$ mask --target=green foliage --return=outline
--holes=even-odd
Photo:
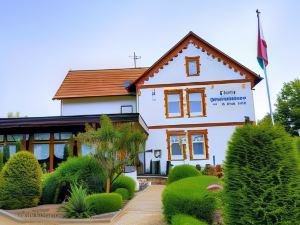
[[[113,212],[119,210],[122,206],[122,198],[120,194],[114,193],[102,193],[100,194],[94,194],[90,195],[85,199],[86,203],[91,209],[91,210],[95,215],[104,213]]]
[[[114,191],[119,188],[126,188],[128,190],[129,198],[130,199],[134,196],[136,184],[135,180],[130,177],[124,175],[120,175],[112,184],[112,188],[111,186],[112,191]]]
[[[63,157],[63,161],[66,161],[67,160],[69,156],[69,152],[68,145],[65,145],[64,148]]]
[[[206,220],[208,223],[212,223],[214,213],[216,209],[217,205],[215,195],[220,191],[208,191],[207,187],[212,184],[219,184],[220,180],[216,177],[208,176],[198,176],[194,177],[190,177],[179,180],[172,183],[166,187],[162,195],[163,211],[164,216],[166,221],[170,223],[173,216],[177,214],[187,214],[192,216],[198,219]]]
[[[135,128],[129,123],[124,124],[117,128],[113,126],[112,122],[108,116],[104,115],[100,118],[101,127],[97,129],[87,125],[85,133],[80,133],[77,138],[83,143],[89,146],[96,148],[96,152],[95,156],[103,169],[104,173],[107,178],[106,192],[110,192],[110,186],[116,173],[118,176],[123,172],[126,165],[130,165],[135,163],[139,152],[143,149],[145,141],[147,136],[139,129]]]
[[[3,153],[4,152],[0,151],[0,173],[4,165],[3,157]]]
[[[0,177],[0,208],[9,209],[18,209],[22,208],[33,207],[37,205],[39,201],[41,195],[42,189],[41,178],[42,174],[40,166],[38,162],[32,153],[25,151],[20,151],[12,156],[6,164],[1,172]]]
[[[3,162],[5,163],[9,160],[10,156],[10,152],[9,147],[8,145],[4,145],[3,150]]]
[[[104,191],[105,177],[101,168],[96,159],[90,156],[85,156],[83,157],[69,157],[67,161],[60,164],[58,168],[53,172],[48,175],[44,181],[43,186],[45,191],[43,194],[43,203],[57,203],[63,201],[66,197],[70,191],[70,187],[72,183],[77,183],[75,184],[81,185],[86,188],[88,193],[96,193]],[[48,187],[48,183],[52,183],[50,182],[54,183]]]
[[[300,183],[299,176],[299,166],[297,166],[297,159],[293,156],[295,152],[293,148],[291,139],[283,128],[263,123],[257,126],[246,125],[237,129],[229,142],[225,166],[225,175],[224,179],[225,185],[224,193],[225,209],[225,222],[230,225],[241,224],[297,224],[300,220],[300,196],[299,187]]]
[[[189,165],[185,164],[187,165],[182,165],[176,166],[173,168],[171,170],[168,176],[168,184],[172,183],[173,182],[184,178],[196,176],[200,176],[201,174],[201,172],[195,167],[191,165]]]
[[[125,188],[118,188],[113,192],[120,194],[121,195],[123,200],[128,200],[129,198],[129,191]]]
[[[20,140],[16,140],[16,152],[19,152],[21,150],[21,146],[22,144]]]
[[[171,224],[174,225],[207,225],[209,224],[205,222],[197,219],[191,216],[183,214],[176,214],[178,215],[174,215],[172,218]]]
[[[290,133],[292,135],[298,135],[298,129],[300,129],[300,79],[296,79],[292,81],[284,84],[284,85],[277,97],[275,117],[276,121],[277,121],[284,125],[286,131]]]
[[[71,188],[70,197],[69,197],[67,202],[63,205],[61,209],[64,213],[64,217],[69,218],[86,218],[90,217],[91,213],[91,209],[85,200],[87,196],[87,190],[80,186],[79,187],[73,184],[72,183]]]

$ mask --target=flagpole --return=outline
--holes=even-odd
[[[270,114],[272,122],[273,126],[274,124],[274,119],[272,110],[272,106],[270,96],[269,85],[268,83],[267,72],[265,64],[264,65],[264,72],[266,83],[267,92],[269,107]]]

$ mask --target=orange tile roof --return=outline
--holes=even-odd
[[[62,99],[73,98],[90,97],[113,96],[117,96],[130,95],[130,93],[124,86],[124,82],[129,81],[132,83],[140,77],[148,68],[125,68],[123,69],[114,69],[92,70],[74,70],[69,71],[63,82],[53,98],[54,99]]]

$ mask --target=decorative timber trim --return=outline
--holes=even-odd
[[[187,131],[188,135],[188,142],[189,146],[190,160],[207,160],[209,159],[208,144],[208,135],[207,129],[203,130],[191,130]],[[194,159],[193,150],[192,135],[196,135],[194,134],[203,134],[204,138],[204,144],[205,154],[205,158],[203,159]]]
[[[181,89],[176,89],[174,90],[165,90],[164,93],[165,109],[165,114],[166,118],[180,118],[184,117],[183,99],[183,90]],[[168,100],[168,95],[170,94],[179,94],[180,97],[179,101],[180,99],[180,111],[181,111],[179,116],[171,116],[169,115]]]
[[[188,117],[204,117],[206,116],[206,99],[205,88],[187,88],[186,91],[186,95],[187,109],[187,113]],[[192,93],[201,93],[201,96],[202,100],[201,98],[202,110],[202,115],[192,116],[191,116],[190,107],[189,94]]]
[[[170,136],[177,136],[181,137],[186,136],[186,132],[181,130],[177,131],[173,130],[172,131],[166,130],[166,136],[168,155],[168,159],[169,161],[172,160],[171,153]],[[180,138],[179,142],[181,149],[183,157],[183,160],[187,159],[186,158],[186,146],[182,144],[182,142]]]
[[[246,79],[251,80],[251,84],[252,88],[263,79],[260,76],[251,70],[241,64],[223,52],[201,38],[193,32],[190,32],[182,39],[172,48],[159,59],[150,67],[149,67],[141,77],[134,82],[138,90],[143,85],[145,81],[149,80],[150,77],[154,76],[155,73],[157,73],[167,65],[169,64],[169,62],[174,60],[174,57],[183,52],[183,49],[186,49],[191,42],[195,47],[202,50],[202,52],[205,52],[214,59],[215,59],[219,62],[223,62],[224,65],[236,72],[238,72],[243,76],[245,75]]]
[[[237,79],[235,80],[228,80],[210,81],[198,82],[180,83],[162,84],[144,85],[142,85],[141,84],[140,89],[153,88],[173,87],[186,86],[206,85],[211,85],[224,84],[239,83],[243,83],[252,82],[251,80],[245,79]]]
[[[190,57],[186,56],[185,59],[186,75],[189,76],[199,76],[200,74],[200,56]],[[196,74],[190,74],[189,67],[189,62],[193,62],[194,60],[196,63],[196,68],[197,70]]]
[[[241,126],[245,124],[244,122],[221,122],[219,123],[211,123],[193,124],[185,124],[167,125],[162,125],[148,126],[149,129],[160,129],[177,128],[189,128],[204,127],[208,127],[225,126]],[[251,124],[255,124],[255,122],[254,121],[250,121]]]

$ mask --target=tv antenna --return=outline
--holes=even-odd
[[[134,56],[128,56],[134,60],[134,68],[136,68],[136,60],[141,59],[141,56],[137,56],[135,53],[135,51],[133,55]]]

